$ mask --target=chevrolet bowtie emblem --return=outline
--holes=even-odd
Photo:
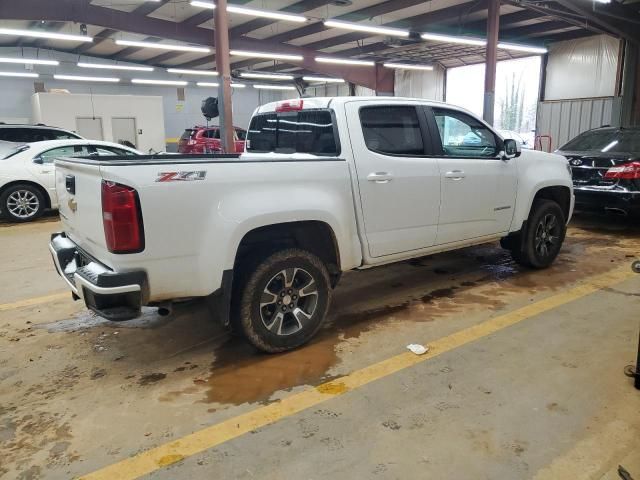
[[[73,198],[70,198],[68,201],[68,206],[71,211],[75,213],[77,210],[77,204]]]

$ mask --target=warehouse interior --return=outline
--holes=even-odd
[[[311,342],[286,353],[263,354],[210,318],[208,301],[175,302],[168,317],[145,305],[139,318],[122,322],[106,320],[71,298],[47,247],[52,235],[65,227],[51,201],[33,222],[0,219],[0,479],[50,479],[325,478],[580,479],[640,479],[640,316],[640,229],[637,216],[619,204],[588,213],[575,209],[556,263],[542,271],[522,267],[495,241],[382,266],[343,272],[325,323]],[[407,98],[464,108],[503,136],[516,135],[522,151],[556,152],[580,135],[604,127],[620,132],[640,132],[640,2],[634,0],[163,0],[0,0],[0,145],[3,127],[51,126],[93,141],[125,145],[152,159],[180,154],[247,154],[245,138],[256,108],[316,97]],[[183,152],[189,135],[214,127],[216,146]],[[627,160],[637,168],[629,179],[640,185],[640,143]],[[166,210],[166,232],[184,225],[175,209]],[[214,97],[220,113],[205,119],[202,101]],[[0,159],[0,204],[9,171]],[[584,167],[580,158],[567,155],[569,171]],[[421,355],[406,351],[414,343],[427,347]],[[50,188],[66,188],[59,177]],[[283,203],[294,203],[283,188]],[[201,244],[204,251],[223,247]]]

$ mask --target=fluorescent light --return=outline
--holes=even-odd
[[[101,64],[97,64],[81,62],[77,62],[77,66],[81,68],[101,69],[114,70],[141,71],[149,72],[154,71],[154,67],[134,66],[121,65]]]
[[[326,63],[342,64],[346,65],[369,66],[373,66],[376,64],[372,61],[346,59],[327,57],[318,56],[314,58],[317,62]]]
[[[356,31],[360,31],[392,36],[405,37],[409,37],[409,31],[395,28],[385,27],[380,26],[357,24],[359,23],[346,22],[335,20],[326,20],[323,22],[326,27],[343,29]]]
[[[55,60],[28,59],[24,58],[10,58],[0,57],[0,63],[11,63],[22,64],[45,65],[50,65],[55,66],[59,65],[59,61]]]
[[[483,39],[464,37],[454,36],[437,34],[431,33],[423,33],[420,37],[425,40],[430,40],[438,42],[463,44],[477,46],[485,46],[487,41]]]
[[[33,78],[38,78],[39,74],[35,73],[13,72],[0,72],[0,76],[5,77],[14,77]]]
[[[185,81],[173,81],[165,80],[143,79],[139,79],[135,78],[131,80],[131,83],[136,84],[162,85],[177,86],[185,86],[189,83]]]
[[[181,69],[173,68],[167,68],[167,72],[175,74],[195,75],[212,76],[217,76],[218,72],[215,71],[199,70]]]
[[[384,63],[383,66],[387,68],[399,69],[414,70],[418,70],[431,71],[434,67],[430,65],[405,64],[403,63]]]
[[[607,152],[619,143],[619,141],[618,140],[614,140],[611,142],[600,151],[604,153]]]
[[[506,50],[510,50],[524,52],[543,54],[547,53],[547,49],[543,47],[539,47],[522,45],[506,43],[497,43],[497,48]]]
[[[344,79],[334,78],[328,78],[312,76],[304,76],[301,78],[305,81],[312,82],[316,82],[337,83],[344,83],[345,81]]]
[[[256,84],[252,86],[256,89],[273,90],[295,90],[297,89],[293,86],[275,85],[264,85]]]
[[[303,56],[299,55],[281,54],[261,52],[257,52],[241,50],[231,50],[230,53],[232,55],[249,57],[270,59],[279,60],[288,60],[299,61],[303,60]]]
[[[120,78],[110,77],[89,77],[85,76],[65,75],[60,75],[56,74],[53,79],[60,80],[78,81],[97,82],[106,82],[115,83],[120,82]]]
[[[259,17],[268,18],[300,23],[305,23],[308,19],[303,16],[279,12],[256,9],[238,6],[236,5],[228,5],[227,10],[228,12]]]
[[[219,87],[219,83],[201,82],[197,82],[197,86],[202,87]],[[231,83],[231,87],[234,88],[245,88],[246,86],[245,84],[237,83]]]
[[[20,36],[38,38],[54,39],[81,42],[93,42],[93,38],[91,37],[79,35],[74,35],[59,33],[34,30],[11,29],[7,28],[0,28],[0,35]]]
[[[290,80],[295,79],[293,75],[263,73],[245,72],[241,72],[239,76],[246,78],[264,79],[277,80]]]
[[[227,11],[233,13],[258,17],[268,18],[300,23],[308,21],[306,17],[299,15],[292,14],[276,11],[272,11],[250,8],[244,7],[237,5],[227,5]],[[194,0],[189,3],[193,6],[203,8],[213,9],[217,8],[215,4],[209,2]]]
[[[124,46],[132,46],[136,47],[156,49],[165,50],[180,51],[195,52],[210,53],[211,51],[208,47],[198,47],[186,45],[181,45],[167,44],[152,42],[137,41],[123,40],[116,40],[116,44]]]

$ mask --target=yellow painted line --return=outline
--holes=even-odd
[[[166,138],[164,142],[168,144],[179,143],[180,138],[176,138],[178,137],[174,138]]]
[[[81,477],[81,480],[126,480],[138,478],[236,438],[258,428],[266,426],[337,397],[343,394],[428,360],[528,319],[635,276],[629,267],[594,277],[577,286],[566,291],[486,321],[429,343],[430,351],[421,356],[406,352],[353,372],[343,377],[333,380],[232,418],[141,453]]]
[[[0,304],[0,312],[3,311],[16,309],[23,308],[46,303],[51,302],[62,299],[71,299],[71,294],[68,290],[67,292],[65,292],[54,294],[22,300],[10,303]]]

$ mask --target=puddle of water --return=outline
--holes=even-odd
[[[111,327],[120,329],[151,328],[156,328],[165,324],[169,321],[168,317],[162,317],[157,314],[157,308],[151,307],[142,307],[142,312],[140,317],[131,320],[114,322],[105,319],[87,310],[78,313],[71,318],[48,323],[33,325],[34,328],[45,329],[50,333],[63,332],[70,332],[88,329],[95,327]]]

